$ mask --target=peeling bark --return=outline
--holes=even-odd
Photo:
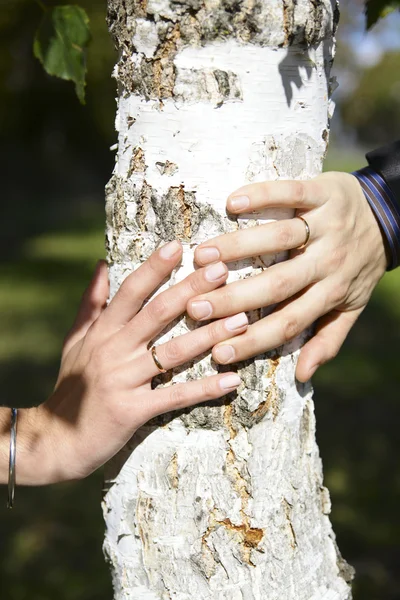
[[[193,247],[215,235],[292,215],[288,210],[271,210],[237,218],[226,217],[225,202],[227,194],[243,183],[267,179],[308,178],[320,172],[329,137],[330,91],[329,73],[334,51],[334,33],[338,16],[335,0],[108,0],[108,23],[120,54],[115,73],[119,89],[117,124],[119,135],[116,168],[107,188],[107,239],[112,295],[130,271],[138,266],[160,243],[179,238],[184,246],[183,262],[171,280],[178,281],[193,269]],[[329,520],[329,492],[323,485],[321,464],[315,440],[315,424],[311,385],[296,385],[294,374],[298,350],[306,337],[306,333],[278,350],[236,365],[243,382],[238,392],[218,401],[162,416],[145,425],[108,467],[109,488],[103,502],[107,533],[104,547],[112,566],[115,600],[177,599],[182,600],[350,600],[352,571],[338,551]],[[217,368],[208,355],[155,379],[154,385],[166,386],[215,373]],[[229,281],[253,276],[286,257],[282,254],[231,264]],[[183,317],[158,342],[192,329],[197,325]],[[249,316],[251,320],[262,318],[271,309],[260,309]]]

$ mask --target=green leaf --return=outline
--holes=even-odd
[[[35,57],[39,59],[48,74],[74,82],[77,95],[81,103],[85,104],[86,54],[87,48],[91,38],[89,24],[89,19],[85,11],[80,6],[64,5],[46,9],[36,34],[33,48]]]
[[[400,10],[400,0],[366,0],[366,7],[365,9],[367,21],[367,29],[370,29],[379,19],[383,18],[391,12],[395,10]]]

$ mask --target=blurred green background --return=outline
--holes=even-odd
[[[109,149],[114,143],[115,87],[110,75],[116,57],[105,26],[105,1],[80,0],[91,18],[93,37],[88,59],[87,106],[79,106],[72,85],[47,77],[32,56],[32,40],[41,12],[33,0],[2,0],[0,11],[0,157],[1,190],[0,223],[0,386],[2,403],[22,405],[42,402],[50,393],[56,376],[62,340],[73,319],[79,298],[92,273],[96,260],[103,256],[104,186],[111,173],[115,156]],[[386,275],[337,359],[322,369],[315,378],[318,438],[324,463],[326,484],[330,487],[333,504],[332,519],[342,554],[358,571],[353,593],[356,600],[400,600],[400,517],[398,509],[400,494],[400,399],[398,389],[400,381],[400,271]],[[0,582],[2,600],[112,600],[109,572],[102,555],[103,523],[100,508],[102,477],[100,472],[82,482],[39,489],[18,488],[16,508],[11,512],[0,510]],[[335,96],[338,106],[332,126],[332,140],[325,168],[348,170],[364,165],[364,150],[400,137],[400,16],[390,16],[368,34],[364,34],[360,3],[343,1],[335,70],[341,84]]]

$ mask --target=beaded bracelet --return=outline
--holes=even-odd
[[[15,481],[15,471],[16,449],[17,422],[18,409],[12,407],[11,412],[11,420],[10,441],[9,464],[8,494],[8,501],[7,506],[9,509],[13,508],[14,501]]]

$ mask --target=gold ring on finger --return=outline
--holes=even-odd
[[[155,347],[154,345],[151,349],[151,354],[154,362],[156,366],[160,373],[165,373],[168,371],[162,365],[157,356]]]
[[[297,218],[301,220],[304,223],[306,232],[306,237],[304,243],[303,243],[294,249],[298,250],[302,249],[306,247],[309,241],[310,237],[310,228],[308,222],[301,216],[297,216],[294,218]]]

